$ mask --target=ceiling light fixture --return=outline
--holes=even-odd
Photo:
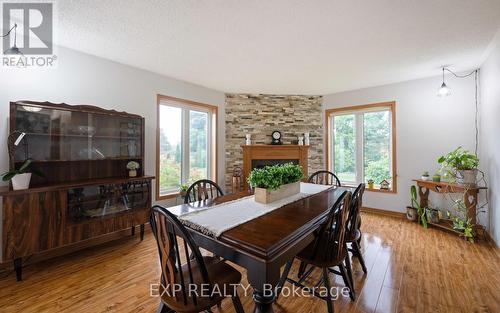
[[[444,75],[445,67],[443,67],[442,70],[442,82],[441,86],[438,91],[438,96],[441,97],[447,96],[451,95],[451,90],[446,84],[444,80]]]
[[[14,42],[13,46],[8,49],[4,51],[4,54],[9,55],[24,55],[16,45],[17,41],[17,23],[4,35],[0,36],[0,37],[4,37],[8,36],[14,29]]]

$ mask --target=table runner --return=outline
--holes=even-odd
[[[265,204],[255,202],[253,195],[230,201],[178,216],[179,220],[186,226],[207,235],[215,238],[220,236],[223,232],[284,206],[312,195],[327,190],[333,186],[305,183],[300,182],[300,193],[271,203]]]

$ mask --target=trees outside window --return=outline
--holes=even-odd
[[[395,152],[393,146],[395,142],[394,125],[395,119],[394,102],[379,104],[328,110],[327,114],[328,128],[328,152],[330,169],[335,173],[344,184],[357,184],[372,179],[376,186],[383,180],[388,180],[391,184],[392,189],[395,190]]]
[[[215,157],[215,140],[216,132],[215,127],[216,109],[211,106],[192,105],[168,99],[159,102],[158,135],[158,193],[159,198],[177,193],[182,184],[189,184],[200,179],[215,179],[214,161]]]

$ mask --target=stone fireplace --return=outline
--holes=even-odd
[[[265,162],[269,163],[293,160],[301,160],[297,155],[292,156],[287,152],[277,152],[278,147],[299,151],[303,151],[304,162],[301,164],[304,170],[308,173],[318,170],[324,169],[323,154],[323,125],[322,96],[289,95],[237,94],[226,94],[225,109],[225,131],[226,135],[225,144],[226,173],[225,182],[226,190],[231,190],[233,171],[235,167],[241,168],[246,178],[252,167],[252,162],[244,162],[245,135],[250,133],[252,141],[252,147],[262,146],[269,149],[276,149],[277,154],[268,158],[255,158],[254,167],[262,166]],[[282,133],[283,145],[271,146],[271,134],[275,129]],[[307,131],[310,135],[310,147],[297,146],[297,137],[302,135]],[[256,153],[262,150],[257,149],[252,153]],[[245,174],[245,165],[248,172]]]

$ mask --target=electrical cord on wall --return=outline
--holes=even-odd
[[[445,70],[454,75],[455,77],[460,78],[466,78],[474,74],[475,86],[475,148],[474,153],[477,157],[478,149],[478,137],[479,133],[478,124],[478,73],[479,69],[476,69],[469,73],[464,75],[459,75],[455,73],[449,69],[445,67],[442,69]]]

